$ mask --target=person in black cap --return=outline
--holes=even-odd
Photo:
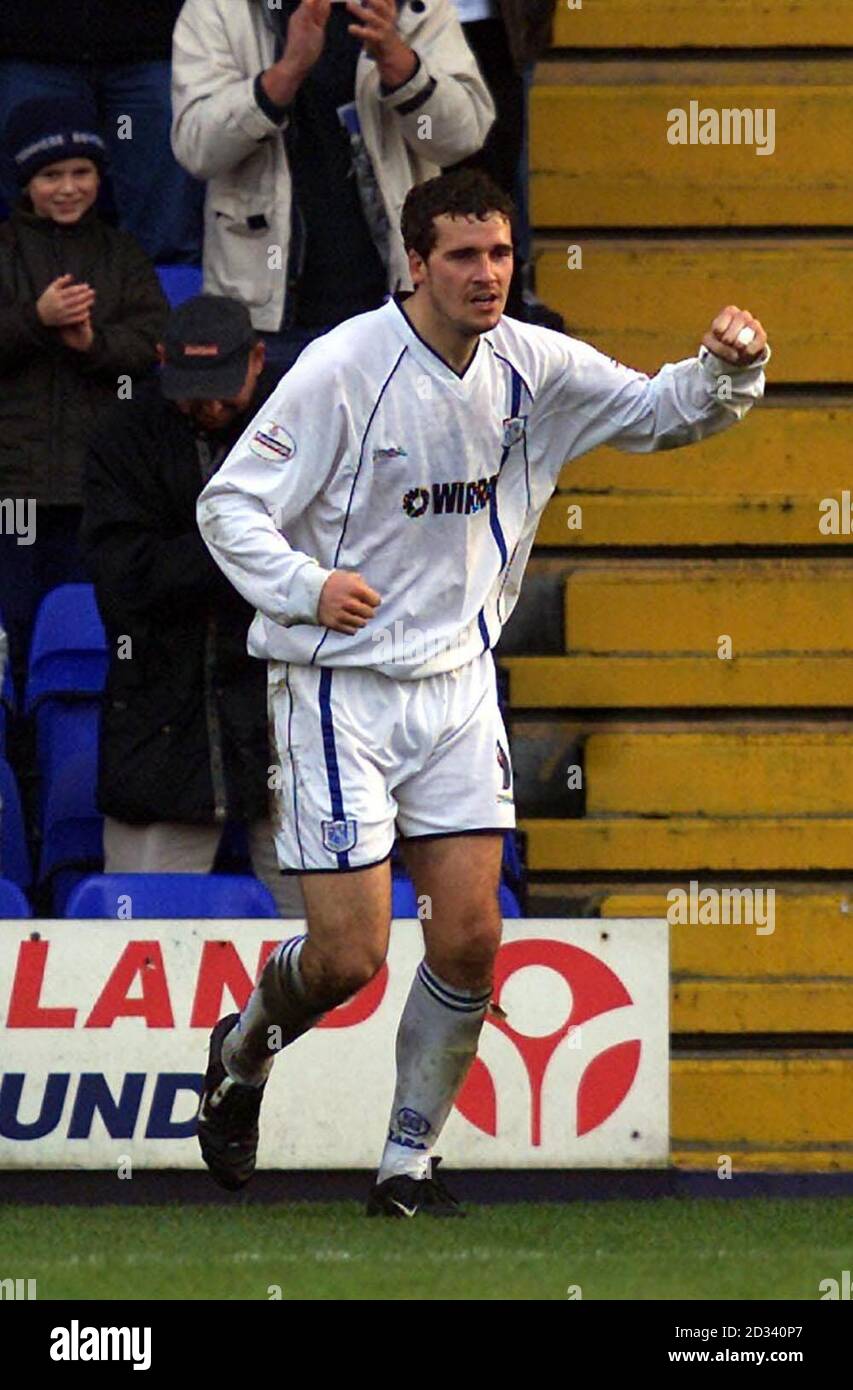
[[[162,366],[160,381],[162,394],[177,404],[178,410],[192,419],[200,431],[222,431],[244,414],[252,400],[265,362],[265,347],[252,326],[248,309],[238,301],[203,293],[188,301],[172,314],[159,354]],[[259,397],[255,409],[263,402]]]
[[[254,612],[222,575],[199,535],[195,513],[197,496],[275,385],[275,375],[264,368],[265,352],[244,305],[222,297],[201,294],[173,312],[160,347],[161,379],[120,405],[92,443],[86,468],[83,546],[112,653],[104,704],[100,751],[99,805],[105,816],[105,871],[110,872],[209,872],[226,829],[246,828],[254,870],[269,885],[283,916],[303,916],[301,893],[278,871],[269,820],[269,795],[275,784],[267,730],[265,665],[247,655],[247,634]]]
[[[5,130],[5,152],[16,170],[21,195],[9,221],[0,227],[0,498],[15,502],[15,527],[0,530],[0,601],[9,632],[12,667],[18,679],[22,676],[33,617],[42,595],[57,584],[82,579],[76,542],[80,513],[83,459],[91,432],[106,409],[114,404],[123,381],[132,382],[153,370],[168,311],[154,268],[131,236],[102,222],[94,207],[105,157],[105,146],[91,108],[85,103],[36,100],[17,106]]]

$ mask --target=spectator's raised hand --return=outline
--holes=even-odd
[[[40,320],[45,326],[62,328],[72,325],[80,325],[87,319],[96,298],[96,292],[86,283],[75,283],[73,275],[66,274],[51,282],[36,303],[36,311]]]
[[[330,12],[331,0],[304,0],[290,17],[287,32],[287,42],[281,58],[261,75],[261,84],[270,101],[285,108],[291,104],[304,80],[321,55],[325,41],[325,34]]]
[[[320,57],[325,43],[325,32],[330,13],[331,0],[304,0],[289,18],[286,46],[281,60],[298,71],[305,73],[311,69]]]
[[[397,0],[347,0],[347,9],[359,22],[348,26],[349,33],[362,40],[366,53],[377,62],[383,82],[389,85],[401,85],[414,71],[416,60],[413,53],[402,40],[397,28]]]

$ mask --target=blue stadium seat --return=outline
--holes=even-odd
[[[95,600],[93,586],[89,584],[68,584],[52,590],[41,603],[35,624],[30,654],[25,706],[28,713],[47,697],[95,696],[102,692],[106,679],[108,660],[106,637]]]
[[[37,755],[42,784],[41,793],[42,819],[55,780],[64,763],[74,757],[84,757],[97,769],[101,709],[100,704],[88,700],[77,702],[60,699],[45,699],[36,711]]]
[[[4,755],[6,728],[8,714],[14,712],[15,706],[14,687],[12,681],[7,657],[3,666],[2,684],[0,682],[0,756]],[[0,631],[3,631],[3,619],[2,612],[0,612]]]
[[[162,265],[155,267],[161,287],[171,307],[175,308],[188,299],[202,292],[203,275],[200,268],[184,265]]]
[[[0,757],[5,754],[6,727],[9,713],[14,710],[13,691],[9,678],[7,669],[0,692]]]
[[[121,916],[136,919],[191,919],[276,918],[278,914],[274,898],[264,883],[250,876],[164,873],[160,874],[113,874],[88,877],[72,891],[64,912],[68,919],[117,919],[120,907],[128,906]],[[125,904],[119,904],[122,898],[130,900]]]
[[[417,898],[414,886],[410,878],[404,874],[395,872],[392,877],[392,918],[417,918]]]
[[[96,765],[87,753],[77,753],[64,761],[53,779],[44,807],[43,836],[39,874],[39,884],[51,885],[54,911],[62,916],[68,893],[80,875],[101,869],[103,865],[103,818],[96,806]]]
[[[392,917],[397,918],[414,918],[418,916],[418,902],[413,883],[405,874],[394,873],[392,880]],[[518,901],[515,895],[506,883],[501,883],[499,895],[502,917],[506,919],[519,918],[521,913]]]
[[[23,889],[29,888],[32,880],[32,874],[29,853],[27,848],[20,796],[13,772],[5,760],[0,759],[0,873]]]
[[[519,849],[517,837],[515,831],[507,831],[504,836],[502,863],[502,881],[508,895],[507,904],[515,903],[516,911],[503,910],[504,917],[516,917],[522,915],[518,906],[519,902],[525,899],[526,889],[526,872]]]
[[[19,886],[15,883],[7,879],[0,878],[0,920],[12,920],[27,919],[31,917],[31,909],[27,899]]]
[[[517,897],[510,887],[505,883],[501,883],[499,893],[499,897],[502,919],[516,919],[522,916],[521,909]]]

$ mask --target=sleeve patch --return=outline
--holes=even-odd
[[[249,441],[249,448],[252,453],[268,461],[288,461],[296,454],[296,444],[293,438],[284,427],[273,420],[266,420],[260,425]]]

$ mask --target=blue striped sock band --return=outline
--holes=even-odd
[[[302,948],[307,938],[307,933],[287,939],[278,949],[278,957],[279,967],[283,978],[301,999],[304,995],[304,988],[298,963]]]
[[[481,993],[472,993],[448,986],[435,975],[423,960],[417,971],[417,976],[423,986],[432,997],[449,1009],[460,1012],[475,1013],[483,1011],[491,999],[491,988]]]

